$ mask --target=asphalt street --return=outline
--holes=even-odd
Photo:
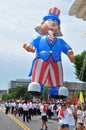
[[[5,112],[5,108],[1,106],[0,109],[0,130],[40,130],[41,126],[41,116],[33,116],[31,121],[29,122],[23,122],[23,117],[21,116],[20,118],[17,114],[15,118],[15,116],[11,114],[7,114],[6,116]],[[47,126],[48,124],[48,130],[57,130],[59,125],[57,121],[53,119],[48,119]]]

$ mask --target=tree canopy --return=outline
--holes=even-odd
[[[78,79],[81,81],[86,82],[86,51],[83,51],[81,54],[75,55],[75,60],[74,64],[76,77]]]
[[[13,88],[10,88],[8,91],[8,93],[3,95],[2,98],[3,100],[12,99],[20,99],[20,98],[24,99],[28,99],[32,98],[28,91],[27,90],[28,86],[26,85],[27,86],[23,85],[25,86],[17,86]]]
[[[27,100],[31,99],[35,96],[38,96],[36,95],[31,95],[28,91],[28,85],[25,85],[21,86],[17,86],[9,89],[7,94],[4,94],[2,97],[3,101],[4,100],[17,99],[15,100],[20,99],[27,99]],[[46,86],[45,88],[45,92],[41,95],[39,97],[40,99],[44,99],[47,100],[48,94],[48,90],[49,86]]]

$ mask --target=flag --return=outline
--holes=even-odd
[[[76,92],[74,92],[74,100],[75,106],[78,102],[78,98]]]
[[[79,101],[82,103],[84,103],[84,99],[82,91],[80,91],[79,97]]]

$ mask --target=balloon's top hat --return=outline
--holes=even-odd
[[[54,8],[50,8],[48,14],[45,16],[43,18],[44,21],[48,20],[52,20],[56,22],[58,24],[60,24],[60,20],[59,17],[60,13],[60,9],[56,7],[52,7]]]

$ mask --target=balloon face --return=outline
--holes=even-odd
[[[41,24],[41,32],[43,32],[43,34],[48,34],[49,30],[52,30],[55,37],[56,35],[57,37],[59,30],[60,32],[60,25],[55,22],[55,21],[48,20],[44,22]]]

